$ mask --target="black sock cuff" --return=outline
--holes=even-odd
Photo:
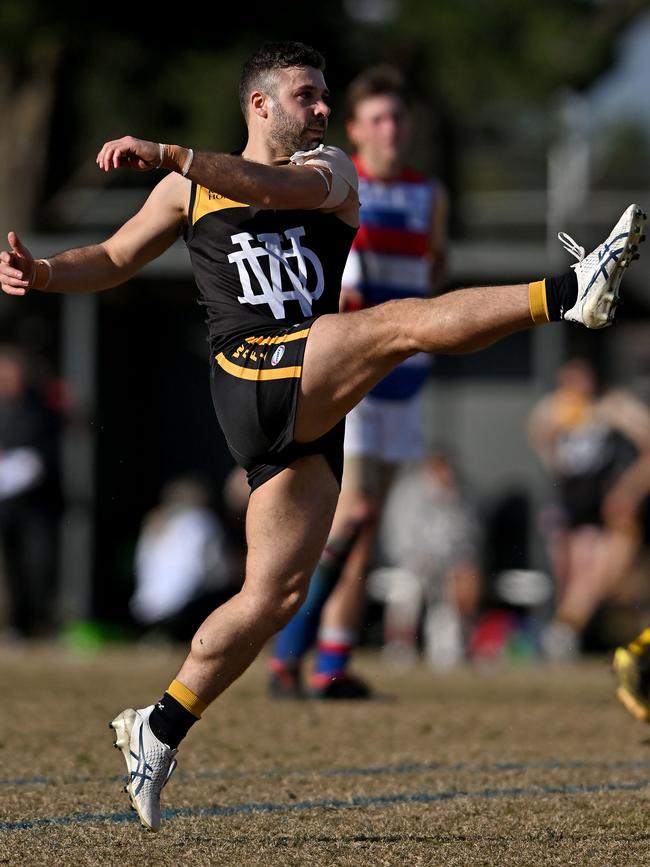
[[[172,696],[166,691],[150,714],[149,723],[152,732],[158,739],[171,748],[176,748],[180,742],[186,735],[193,724],[199,719],[191,713]]]
[[[577,299],[578,289],[577,277],[573,269],[569,269],[568,271],[558,276],[546,278],[546,297],[548,313],[550,321],[559,321],[563,319],[565,313],[575,305]]]

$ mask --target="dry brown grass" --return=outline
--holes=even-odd
[[[265,668],[262,660],[209,711],[180,750],[178,771],[165,792],[164,807],[170,812],[159,835],[147,834],[132,820],[121,787],[122,757],[112,749],[107,721],[124,706],[151,704],[175,673],[180,653],[124,648],[78,656],[50,648],[2,651],[0,730],[0,865],[52,865],[346,865],[624,865],[650,863],[648,820],[650,765],[648,730],[628,718],[615,701],[606,659],[564,667],[518,668],[487,673],[468,670],[448,675],[434,674],[423,666],[402,675],[380,670],[378,657],[366,653],[358,664],[361,672],[395,697],[392,701],[365,703],[270,703],[265,696]]]

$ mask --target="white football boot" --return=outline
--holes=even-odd
[[[566,233],[560,232],[557,236],[567,250],[579,261],[572,265],[578,281],[578,293],[575,305],[563,314],[564,319],[582,324],[591,329],[604,328],[613,322],[620,299],[618,289],[624,271],[633,259],[638,258],[638,245],[645,239],[644,230],[646,215],[638,205],[632,204],[625,211],[606,240],[586,256],[584,248],[580,246]]]
[[[161,791],[168,781],[176,766],[177,749],[171,749],[154,736],[149,725],[149,717],[155,705],[137,710],[130,708],[120,713],[109,725],[117,735],[114,746],[122,751],[126,762],[129,779],[124,789],[140,819],[143,826],[153,831],[158,831],[160,826],[160,799]]]

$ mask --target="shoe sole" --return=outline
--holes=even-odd
[[[637,206],[634,211],[628,235],[622,253],[609,278],[607,292],[594,294],[594,297],[585,301],[581,313],[584,324],[588,327],[594,329],[602,328],[613,323],[616,313],[616,309],[621,302],[618,290],[624,271],[630,265],[634,258],[638,258],[637,252],[639,244],[645,240],[644,229],[647,216],[641,208]],[[604,295],[614,294],[611,300],[606,302],[607,314],[602,309]],[[593,323],[589,325],[587,320]]]
[[[136,710],[128,709],[121,713],[109,723],[109,727],[115,731],[116,735],[116,739],[114,743],[114,747],[122,751],[126,764],[128,774],[131,775],[131,763],[130,740],[132,730],[137,718]],[[132,808],[137,814],[143,827],[148,830],[155,832],[159,829],[152,826],[145,820],[140,811],[131,790],[131,784],[130,779],[124,787],[124,791],[129,797],[130,803]]]

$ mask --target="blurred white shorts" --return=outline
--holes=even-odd
[[[422,459],[424,455],[424,441],[423,394],[419,393],[408,400],[398,401],[381,400],[371,397],[366,397],[347,415],[344,447],[345,457],[370,457],[389,463],[403,463]]]

